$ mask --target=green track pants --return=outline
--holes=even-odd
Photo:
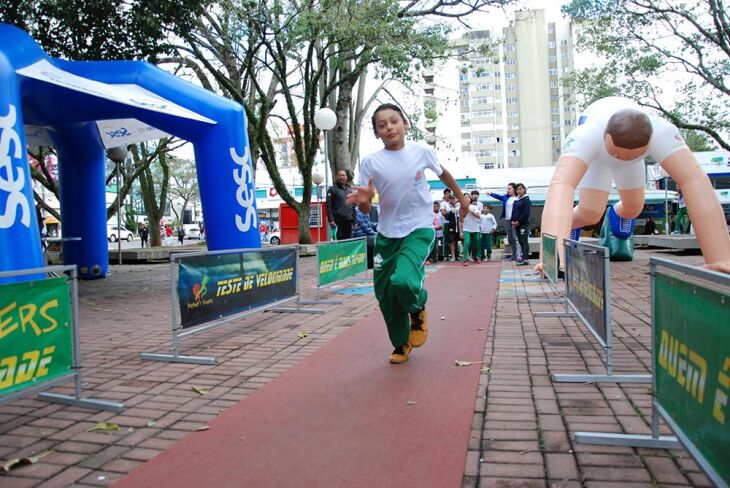
[[[435,239],[435,232],[433,228],[424,228],[415,230],[403,238],[388,238],[378,233],[374,250],[374,291],[387,326],[390,340],[394,347],[398,347],[409,341],[410,321],[409,313],[415,313],[424,308],[427,300],[427,292],[423,287],[425,279],[425,263]]]

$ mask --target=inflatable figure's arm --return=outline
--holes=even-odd
[[[706,174],[701,168],[690,150],[685,148],[675,152],[659,163],[671,177],[682,189],[688,212],[694,228],[696,236],[705,260],[705,266],[709,269],[730,274],[730,236],[727,229],[724,213]]]
[[[541,233],[557,236],[556,248],[562,252],[562,241],[570,235],[575,190],[578,184],[588,169],[587,163],[574,156],[562,156],[559,161],[549,185],[542,216],[541,225]],[[537,267],[541,269],[541,263]]]

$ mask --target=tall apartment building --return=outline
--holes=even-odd
[[[571,26],[566,23],[546,23],[544,10],[517,11],[514,20],[496,36],[489,30],[472,31],[451,42],[453,54],[450,59],[424,74],[427,141],[441,151],[452,151],[457,148],[443,146],[450,141],[460,140],[460,153],[486,169],[552,165],[559,157],[562,140],[577,124],[573,96],[562,85],[561,78],[573,70],[573,46]]]

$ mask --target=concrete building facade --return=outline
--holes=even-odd
[[[517,11],[514,19],[496,35],[490,30],[472,31],[451,42],[452,57],[424,73],[424,103],[426,118],[427,141],[440,152],[459,152],[462,159],[476,164],[483,169],[513,168],[552,165],[558,159],[562,140],[575,126],[577,120],[573,95],[563,85],[562,78],[573,71],[573,46],[571,25],[564,23],[546,22],[544,10]],[[459,147],[454,147],[454,141],[459,141]]]

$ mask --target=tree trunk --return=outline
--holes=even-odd
[[[302,202],[299,207],[298,215],[299,215],[298,221],[299,239],[299,243],[304,244],[311,244],[312,240],[310,230],[310,214],[311,208],[309,204]]]

